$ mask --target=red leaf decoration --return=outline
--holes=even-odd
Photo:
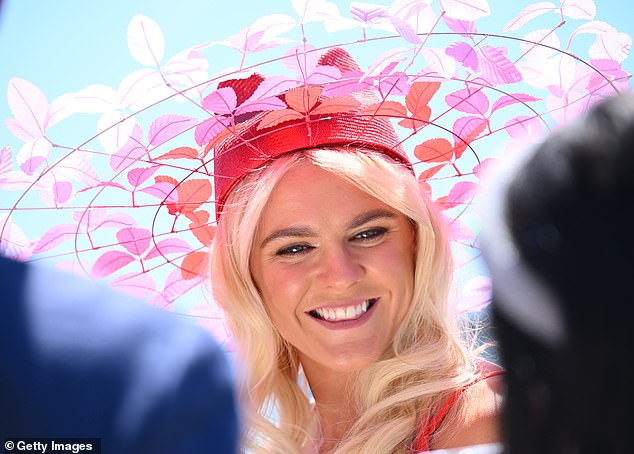
[[[338,113],[351,111],[360,106],[360,102],[350,95],[337,97],[327,99],[312,110],[310,115],[318,115]]]
[[[173,149],[166,153],[154,159],[156,160],[173,159],[194,159],[198,158],[198,152],[196,149],[189,147],[179,147]]]
[[[288,91],[285,96],[285,100],[289,107],[297,112],[306,113],[311,111],[318,101],[321,94],[322,88],[315,86],[310,87],[301,87]]]
[[[407,111],[404,105],[398,102],[394,101],[384,101],[372,105],[367,107],[357,112],[361,115],[377,116],[400,117],[404,117],[407,115]]]
[[[415,156],[420,160],[424,162],[449,162],[453,156],[453,146],[449,141],[443,138],[437,138],[428,140],[416,146],[414,152]]]
[[[269,113],[265,115],[257,127],[258,130],[264,129],[269,127],[273,127],[285,122],[289,121],[303,119],[305,114],[303,114],[291,109],[284,109],[282,110],[274,111]]]
[[[127,253],[120,251],[108,251],[101,255],[95,262],[91,271],[91,275],[96,278],[103,278],[115,272],[135,260],[133,256]]]
[[[212,193],[212,187],[210,181],[207,179],[191,179],[193,180],[188,180],[176,187],[178,196],[177,205],[177,210],[186,215],[194,213],[202,204],[207,202],[211,199]]]
[[[193,251],[186,255],[181,265],[181,272],[183,279],[188,280],[196,278],[196,277],[205,275],[205,269],[206,267],[208,254],[205,252],[197,251]]]

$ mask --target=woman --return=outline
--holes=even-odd
[[[238,119],[232,132],[214,143],[216,196],[218,224],[212,255],[213,295],[226,311],[243,363],[246,431],[244,445],[255,452],[294,452],[379,453],[419,451],[497,441],[497,379],[482,380],[497,372],[491,366],[479,361],[463,346],[458,327],[446,303],[452,270],[451,257],[440,214],[424,194],[389,122],[376,116],[357,114],[376,102],[373,94],[363,90],[342,102],[348,110],[274,123],[263,112]],[[346,70],[356,69],[354,61],[342,49],[333,49],[320,58],[320,64]],[[320,96],[317,105],[334,105],[330,98],[304,87],[281,96],[290,106],[301,95],[310,106],[315,92]],[[254,77],[228,83],[243,101],[253,93],[262,79]],[[315,400],[311,406],[308,388]]]

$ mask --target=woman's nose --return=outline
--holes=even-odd
[[[331,247],[324,251],[320,259],[320,266],[318,276],[319,282],[326,287],[341,289],[345,289],[352,286],[361,280],[364,274],[364,267],[358,257],[344,247]]]

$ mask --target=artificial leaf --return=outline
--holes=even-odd
[[[447,196],[441,197],[436,201],[439,207],[445,210],[454,208],[466,204],[470,204],[477,193],[478,189],[478,185],[476,183],[469,181],[460,181],[453,186]]]
[[[128,273],[118,276],[108,283],[109,285],[129,295],[139,298],[143,298],[156,293],[156,283],[148,273]]]
[[[52,190],[54,199],[56,205],[65,203],[69,201],[72,195],[72,183],[68,181],[58,181],[53,184]]]
[[[303,119],[305,115],[292,109],[285,109],[281,110],[270,112],[265,115],[260,122],[257,127],[258,130],[276,126],[287,121]]]
[[[434,139],[430,139],[416,146],[414,150],[414,154],[421,162],[447,162],[451,160],[453,156],[453,146],[449,141],[443,138],[436,138]]]
[[[465,37],[471,37],[473,33],[477,33],[477,29],[474,22],[465,20],[455,19],[444,15],[443,20],[449,28],[451,30],[460,34]]]
[[[389,118],[403,118],[407,116],[407,112],[405,106],[401,103],[394,101],[383,101],[372,105],[368,106],[357,112],[359,115],[370,116],[385,116]]]
[[[34,254],[42,253],[52,249],[63,242],[76,238],[78,226],[74,224],[60,224],[51,228],[44,233],[35,244],[33,251]]]
[[[156,160],[173,159],[194,159],[198,158],[198,152],[196,149],[189,147],[178,147],[173,149],[166,153],[154,159]]]
[[[130,170],[127,174],[127,179],[130,184],[135,188],[141,185],[157,171],[161,167],[158,165],[153,166],[145,168],[138,168]]]
[[[311,111],[311,115],[322,115],[353,111],[360,106],[360,102],[350,95],[340,97],[328,98],[318,105]]]
[[[17,137],[24,141],[32,140],[43,136],[47,127],[48,101],[40,89],[30,82],[19,78],[12,78],[8,83],[7,98],[8,102],[15,119],[6,123],[10,131]]]
[[[142,15],[137,15],[132,18],[127,28],[128,47],[131,54],[134,59],[143,65],[148,66],[158,66],[163,57],[164,49],[164,37],[160,27],[154,20]]]
[[[197,120],[191,117],[175,114],[167,114],[158,117],[151,124],[148,134],[148,140],[150,145],[157,147],[168,141],[194,126]]]
[[[0,151],[0,176],[8,172],[12,169],[12,149],[10,145],[5,145]]]
[[[445,52],[452,57],[464,67],[468,69],[472,72],[478,71],[478,62],[477,55],[475,51],[468,43],[462,42],[455,42],[448,46]]]
[[[420,52],[427,61],[432,71],[446,79],[450,79],[454,77],[456,65],[455,59],[446,54],[445,48],[439,48],[423,47]]]
[[[431,114],[431,110],[428,104],[440,87],[440,82],[416,82],[411,85],[410,91],[406,97],[406,105],[408,110],[412,113],[412,117],[419,120],[429,120]]]
[[[318,101],[321,94],[322,88],[317,86],[310,86],[308,87],[301,87],[291,90],[285,94],[285,101],[290,108],[301,113],[307,113],[311,111]]]
[[[487,0],[443,0],[442,4],[446,13],[447,17],[467,21],[472,21],[490,15],[490,8]]]
[[[454,141],[455,143],[453,153],[456,160],[460,158],[469,145],[479,136],[483,133],[488,125],[488,120],[478,116],[468,116],[457,119],[454,123],[452,130],[455,138]]]
[[[144,258],[146,260],[155,258],[160,256],[164,256],[168,254],[184,254],[190,252],[192,248],[187,242],[179,238],[170,238],[168,239],[160,240],[152,247],[148,253]]]
[[[178,211],[184,214],[192,213],[200,207],[203,203],[207,203],[211,199],[212,193],[212,187],[210,181],[207,179],[189,179],[176,187],[178,195]]]
[[[137,256],[141,256],[149,247],[151,242],[152,234],[147,228],[127,227],[116,232],[116,237],[120,245],[124,247],[129,252]]]
[[[505,95],[500,98],[496,100],[491,109],[491,113],[508,106],[515,104],[520,103],[524,104],[528,102],[534,102],[539,101],[539,98],[526,94],[520,93],[511,94]]]
[[[551,11],[555,11],[558,9],[552,2],[540,2],[531,4],[526,7],[514,18],[505,24],[504,31],[514,31],[518,30],[531,20],[541,15]]]
[[[596,14],[596,6],[594,0],[562,0],[561,5],[561,10],[564,16],[574,19],[580,19],[593,20]]]
[[[215,234],[216,227],[205,223],[190,223],[189,227],[191,231],[202,245],[206,246],[210,246]]]
[[[185,256],[181,265],[181,274],[183,279],[188,280],[201,276],[205,274],[205,270],[208,259],[208,255],[206,252],[196,251],[192,251]]]
[[[202,104],[203,108],[209,112],[217,114],[231,114],[235,109],[237,105],[237,96],[235,90],[231,87],[225,87],[219,88],[204,98]]]
[[[102,278],[108,276],[127,265],[135,260],[134,256],[122,251],[108,251],[98,257],[93,266],[91,271],[91,275],[96,278]]]
[[[16,156],[16,160],[22,170],[28,175],[33,175],[38,168],[49,156],[51,148],[51,143],[46,139],[42,137],[30,140],[23,145],[19,150]]]
[[[230,121],[227,117],[219,116],[213,116],[196,126],[194,135],[197,144],[201,146],[207,144],[221,132],[226,129]]]
[[[489,107],[489,102],[488,98],[482,89],[470,88],[458,90],[446,96],[445,101],[448,106],[462,112],[476,114],[485,115]]]
[[[138,124],[135,124],[131,134],[124,146],[123,146],[113,154],[110,159],[110,165],[112,169],[118,172],[126,169],[133,165],[137,164],[143,157],[147,155],[147,148],[143,145],[142,140],[143,134],[141,129]]]
[[[507,49],[498,47],[486,46],[482,46],[478,52],[478,59],[483,77],[493,85],[518,82],[522,80],[522,75],[513,64],[505,55]]]

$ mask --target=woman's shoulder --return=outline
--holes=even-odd
[[[452,428],[437,434],[432,443],[434,448],[450,448],[497,442],[501,441],[500,426],[500,414],[502,402],[503,386],[503,370],[498,366],[490,362],[482,361],[478,364],[479,375],[468,385],[462,390],[458,405],[454,405],[447,416],[446,423]]]

